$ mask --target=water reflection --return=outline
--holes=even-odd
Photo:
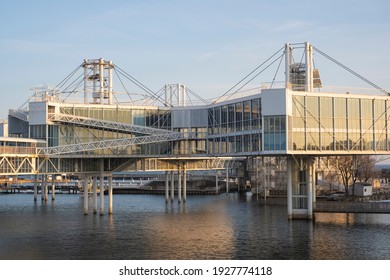
[[[92,214],[92,197],[89,202],[89,215],[83,215],[83,198],[78,195],[56,195],[55,204],[40,201],[33,203],[33,195],[0,195],[0,259],[390,259],[390,244],[388,234],[390,227],[390,215],[360,214],[316,213],[316,222],[303,220],[288,221],[286,213],[286,206],[270,205],[260,205],[248,194],[224,194],[217,196],[189,196],[186,204],[170,203],[166,204],[163,196],[135,195],[114,195],[114,214],[101,216]],[[105,205],[106,213],[109,205]]]

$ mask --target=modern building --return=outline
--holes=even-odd
[[[381,94],[355,94],[350,88],[342,93],[326,90],[321,83],[318,70],[313,67],[312,55],[314,51],[323,53],[309,44],[286,44],[280,57],[285,60],[285,82],[264,84],[257,88],[238,92],[201,105],[191,105],[188,98],[190,90],[181,84],[165,85],[161,92],[155,94],[110,61],[102,59],[84,60],[79,69],[83,72],[80,82],[76,81],[70,84],[82,86],[83,95],[80,102],[70,101],[61,97],[66,92],[74,93],[81,92],[63,83],[53,89],[37,89],[27,108],[9,111],[8,132],[10,137],[27,137],[46,141],[47,147],[37,152],[44,160],[37,172],[50,173],[79,173],[100,177],[117,171],[136,170],[166,170],[167,187],[174,171],[178,172],[178,187],[185,183],[186,171],[204,169],[236,170],[248,166],[247,161],[259,157],[282,157],[286,159],[287,172],[286,187],[289,218],[300,217],[311,218],[316,194],[313,190],[315,169],[314,159],[319,156],[357,154],[388,154],[390,150],[388,123],[390,116],[390,98],[387,92],[377,86]],[[142,104],[135,101],[125,104],[116,101],[116,93],[113,89],[113,77],[118,70],[148,93],[149,97],[141,100]],[[294,63],[294,52],[302,51],[302,63]],[[152,99],[155,104],[147,104]]]

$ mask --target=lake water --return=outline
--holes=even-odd
[[[114,214],[101,216],[92,214],[92,201],[90,197],[90,215],[83,215],[83,198],[76,194],[58,194],[55,201],[43,202],[39,199],[35,204],[31,194],[9,194],[0,196],[0,259],[56,259],[89,259],[93,260],[106,259],[114,260],[129,259],[144,259],[149,260],[160,259],[272,259],[297,259],[301,260],[312,259],[390,259],[390,214],[355,214],[317,213],[315,222],[303,220],[288,221],[286,206],[268,205],[259,205],[250,194],[223,194],[216,196],[188,196],[187,204],[170,203],[166,204],[164,196],[156,195],[114,195]]]

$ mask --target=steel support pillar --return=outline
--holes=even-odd
[[[287,213],[289,219],[313,219],[313,214],[313,167],[314,163],[313,158],[307,157],[303,157],[294,159],[290,158],[287,159]]]
[[[48,201],[48,175],[45,175],[45,201]]]
[[[165,173],[165,200],[167,204],[169,201],[169,173],[167,170]]]
[[[84,211],[84,215],[88,215],[88,180],[86,176],[84,176],[83,179],[83,187],[84,209],[83,207]]]
[[[314,206],[316,202],[316,177],[317,179],[316,170],[316,161],[315,159],[312,165],[312,184],[313,192],[312,190],[313,198],[312,197],[313,206]]]
[[[175,183],[174,178],[175,180],[174,175],[174,171],[171,171],[171,202],[174,202],[174,187]]]
[[[293,165],[292,161],[294,160],[290,157],[287,157],[287,210],[288,218],[290,221],[293,217],[293,211],[292,202],[293,204],[292,197],[292,176],[293,172],[292,171]]]
[[[97,214],[97,176],[94,176],[93,179],[93,213],[96,214]]]
[[[51,185],[52,189],[51,187],[52,191],[52,201],[56,200],[55,199],[55,176],[56,175],[52,174],[52,187]]]
[[[313,162],[311,158],[307,158],[309,159],[306,159],[306,177],[307,197],[307,218],[312,220],[313,216],[313,182],[312,177],[313,179],[312,173],[313,167],[312,169],[313,163]]]
[[[34,176],[34,201],[37,201],[38,193],[38,176],[36,173]]]
[[[186,166],[184,166],[183,173],[183,202],[185,203],[187,200],[187,173]]]
[[[100,177],[100,189],[99,193],[100,197],[100,214],[101,216],[104,215],[104,176],[103,172],[101,172]]]
[[[216,171],[216,179],[215,177],[216,184],[215,188],[216,186],[216,193],[218,196],[219,191],[218,176],[218,171]]]
[[[109,199],[109,208],[108,213],[111,214],[113,213],[113,188],[112,175],[111,173],[108,177],[108,181],[109,187],[108,191]]]
[[[180,166],[178,169],[178,203],[181,203],[182,195],[182,170]]]
[[[229,171],[227,167],[226,170],[226,194],[229,194]]]
[[[45,199],[45,181],[44,176],[46,175],[41,175],[41,200],[44,201]]]

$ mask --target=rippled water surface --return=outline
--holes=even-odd
[[[255,199],[248,194],[236,194],[213,196],[189,196],[186,204],[171,203],[165,204],[164,196],[154,195],[114,195],[114,215],[93,215],[90,207],[90,215],[83,215],[83,198],[78,195],[69,194],[57,195],[54,203],[33,202],[33,196],[29,194],[9,194],[0,196],[0,259],[199,259],[390,259],[390,214],[333,214],[317,213],[315,222],[303,220],[287,221],[286,206],[270,206],[258,205]]]

